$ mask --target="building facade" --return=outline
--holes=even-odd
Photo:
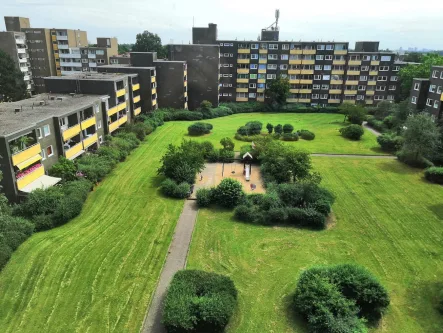
[[[414,78],[410,94],[410,103],[413,108],[421,111],[425,111],[433,115],[436,119],[440,120],[443,115],[443,66],[432,66],[430,78]]]

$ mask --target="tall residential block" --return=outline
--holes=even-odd
[[[429,113],[435,117],[435,119],[441,120],[443,116],[443,66],[432,66],[430,78],[414,78],[410,94],[410,103],[412,107],[418,110],[425,111]]]

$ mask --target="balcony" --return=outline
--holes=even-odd
[[[109,125],[109,132],[112,132],[116,130],[119,126],[119,120],[116,120],[116,121],[110,124]]]
[[[265,91],[265,89],[263,88],[257,88],[257,93],[264,93]]]
[[[331,104],[338,104],[340,103],[340,99],[328,99],[328,103]]]
[[[288,103],[297,103],[298,101],[298,99],[296,98],[287,98],[286,101]]]
[[[152,106],[158,105],[157,104],[157,100],[155,99],[153,100],[152,101]]]
[[[12,155],[12,162],[14,166],[18,166],[17,165],[37,156],[37,155],[40,156],[41,148],[40,144],[38,143],[25,149],[19,152]]]
[[[95,116],[93,116],[81,122],[81,129],[83,130],[88,128],[96,124],[96,120]]]
[[[65,157],[68,159],[73,159],[77,157],[84,152],[82,142],[80,142],[70,148],[65,150]]]
[[[89,66],[90,68],[94,68],[97,67],[97,63],[93,62],[89,62]]]
[[[116,97],[119,97],[125,95],[125,88],[121,89],[116,91]]]
[[[62,70],[61,73],[61,75],[69,75],[78,74],[82,72],[80,71],[74,71],[72,70],[68,71]]]
[[[361,60],[349,60],[348,63],[349,66],[357,66],[361,65]]]
[[[242,64],[248,64],[250,63],[250,59],[237,59],[237,63]]]
[[[75,124],[77,125],[72,126],[69,128],[63,131],[63,132],[62,136],[64,141],[66,141],[80,133],[81,130],[80,125],[80,124]]]
[[[342,94],[342,90],[340,89],[331,89],[330,91],[329,89],[329,94]]]
[[[137,96],[133,97],[133,103],[136,103],[140,101],[140,96]]]
[[[257,101],[260,102],[264,102],[265,98],[264,100],[264,97],[257,97]]]
[[[26,48],[17,48],[17,53],[20,54],[25,54],[26,52]]]
[[[248,88],[236,88],[236,92],[243,92],[247,93],[248,92]]]
[[[24,57],[25,58],[19,58],[19,63],[27,63],[28,62],[28,58]]]
[[[96,54],[93,54],[89,53],[88,55],[88,59],[96,59]]]
[[[245,54],[249,54],[250,53],[250,49],[238,49],[238,53]]]
[[[442,102],[443,100],[443,94],[442,92],[440,99]]]
[[[184,97],[186,98],[188,96],[186,91],[185,93],[184,91]]]
[[[344,95],[355,95],[357,94],[357,90],[344,90]]]
[[[289,59],[289,64],[301,64],[302,62],[302,60],[296,59],[291,59],[290,61]]]
[[[311,99],[298,99],[298,102],[301,103],[310,103],[311,101]]]
[[[289,82],[292,84],[299,84],[300,82],[300,80],[298,79],[289,79]]]
[[[267,73],[266,72],[266,69],[260,69],[259,68],[258,73],[263,74]]]
[[[140,114],[141,112],[141,107],[137,107],[139,108],[134,109],[134,115],[136,116]]]
[[[260,49],[259,52],[261,54],[267,54],[268,52],[268,50],[266,49]]]
[[[80,59],[81,57],[81,55],[76,53],[60,53],[60,58],[69,58]]]
[[[27,72],[28,71],[28,67],[26,66],[20,66],[20,70],[23,72]]]
[[[132,86],[132,90],[135,91],[140,89],[140,84],[136,83],[138,84],[133,84]]]
[[[340,85],[343,84],[343,80],[332,80],[331,79],[330,84],[336,85]]]
[[[297,50],[293,49],[295,50],[290,50],[290,54],[302,54],[302,50]]]
[[[299,89],[289,89],[290,94],[291,93],[295,93],[293,94],[299,93]]]
[[[31,183],[44,175],[44,168],[42,164],[41,166],[37,168],[30,173],[18,179],[17,180],[17,190],[21,190],[25,187]]]
[[[378,66],[380,63],[380,61],[374,61],[374,60],[370,62],[370,65],[374,66]]]
[[[313,84],[313,80],[311,79],[300,79],[299,83],[302,84]]]
[[[266,64],[267,63],[267,59],[259,59],[259,63],[262,64]]]
[[[151,78],[151,83],[152,83],[156,82],[156,78],[157,77],[153,76]]]
[[[373,76],[377,76],[378,75],[378,71],[371,71],[370,70],[369,75]]]
[[[309,65],[313,65],[315,64],[315,60],[302,60],[302,64]]]
[[[84,139],[83,142],[83,148],[85,149],[97,142],[98,136],[97,138],[97,133],[95,133],[90,136]]]
[[[236,82],[239,83],[248,83],[248,79],[246,78],[237,78]]]
[[[347,85],[358,85],[358,82],[360,81],[356,80],[348,80],[344,83]]]
[[[333,60],[333,65],[345,65],[346,61],[344,60]]]
[[[375,102],[372,100],[367,99],[368,100],[365,100],[366,105],[371,105]]]
[[[23,79],[25,80],[23,81],[29,81],[30,80],[30,76],[28,75],[24,75]]]
[[[366,95],[371,96],[373,96],[375,93],[375,91],[371,90],[367,90],[366,93]]]
[[[342,75],[344,74],[344,70],[332,70],[332,75]]]
[[[300,88],[299,93],[307,93],[308,94],[312,93],[312,90],[310,89],[301,89]]]
[[[334,53],[336,55],[346,55],[348,51],[346,50],[335,50]]]
[[[237,71],[237,73],[242,74],[247,74],[249,73],[249,69],[238,68]]]
[[[266,81],[266,79],[259,79],[258,78],[257,83],[265,83]]]
[[[236,101],[239,102],[247,102],[248,100],[248,98],[246,97],[236,97]]]
[[[301,72],[301,74],[310,75],[314,74],[314,70],[301,70],[300,74]]]
[[[187,81],[184,81],[184,87],[187,87]]]
[[[345,100],[342,102],[349,104],[354,104],[357,102],[354,100]]]
[[[60,64],[60,66],[67,67],[82,67],[82,63],[80,62],[69,62],[61,61]]]
[[[296,69],[298,70],[291,69],[289,71],[288,69],[288,74],[291,74],[289,75],[294,74],[300,74],[300,70]]]
[[[307,55],[312,55],[316,54],[316,50],[302,50],[302,54]]]
[[[16,39],[16,44],[25,44],[25,40],[21,38],[16,38],[15,41]]]
[[[57,40],[61,40],[66,41],[68,40],[68,36],[66,35],[57,35],[56,38]]]
[[[69,45],[67,44],[58,44],[58,48],[61,49],[69,49]]]
[[[369,86],[375,86],[376,85],[376,81],[368,81],[367,84]]]
[[[348,70],[347,73],[347,75],[360,75],[360,71],[352,71]]]
[[[153,88],[151,91],[151,95],[157,94],[156,93],[156,88]]]

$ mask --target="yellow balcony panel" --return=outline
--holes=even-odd
[[[116,96],[119,97],[125,95],[125,90],[124,88],[116,91]]]
[[[140,101],[140,96],[137,96],[133,97],[133,103],[136,103]]]
[[[238,53],[247,54],[251,53],[250,52],[250,49],[238,49]]]
[[[332,80],[331,79],[330,84],[339,85],[343,84],[343,80]]]
[[[371,96],[373,96],[375,93],[375,91],[371,90],[367,90],[366,93],[366,95]]]
[[[96,124],[96,120],[95,116],[93,116],[81,122],[81,129],[86,129]]]
[[[40,154],[41,150],[41,147],[39,143],[38,143],[34,145],[13,155],[12,156],[12,162],[14,166],[17,166],[18,164],[23,162],[35,156]]]
[[[330,91],[329,89],[329,94],[342,94],[342,90],[338,89],[331,89]]]
[[[265,74],[266,73],[266,69],[259,69],[258,72],[259,73]]]
[[[302,54],[302,50],[290,50],[290,54]]]
[[[288,81],[292,84],[296,84],[300,83],[300,80],[298,79],[291,79]]]
[[[248,79],[246,78],[237,78],[237,81],[235,82],[240,83],[248,83]]]
[[[374,66],[378,66],[380,63],[380,61],[371,61],[370,65]]]
[[[188,108],[188,104],[186,101],[184,104],[184,109],[187,110]]]
[[[374,76],[378,75],[378,71],[371,71],[370,70],[369,75]]]
[[[80,123],[69,128],[64,131],[63,132],[62,137],[63,135],[63,140],[66,141],[78,134],[79,134],[81,129],[80,127]]]
[[[311,101],[311,99],[299,99],[299,101],[298,99],[299,103],[310,103]]]
[[[59,54],[57,53],[55,53],[54,56],[55,59],[59,59]]]
[[[120,111],[126,108],[126,102],[124,102],[117,105],[117,111]]]
[[[151,83],[152,83],[156,82],[156,78],[157,77],[153,76],[151,78]]]
[[[333,60],[333,65],[345,65],[345,60]]]
[[[301,64],[302,62],[302,60],[296,59],[291,59],[293,60],[289,60],[289,64]]]
[[[184,92],[184,97],[187,97],[188,96],[187,92]]]
[[[248,100],[248,98],[246,97],[236,97],[236,101],[239,102],[247,102]]]
[[[301,74],[310,75],[314,74],[314,70],[301,70]]]
[[[84,149],[85,149],[97,142],[98,136],[97,138],[97,133],[94,133],[94,134],[87,138],[83,140],[83,145]]]
[[[347,71],[347,74],[350,75],[360,75],[360,71]]]
[[[371,105],[375,102],[373,100],[365,100],[366,105]]]
[[[56,41],[56,35],[52,35],[51,37],[52,41]]]
[[[376,81],[369,81],[368,80],[367,85],[371,86],[375,86],[376,85]]]
[[[340,100],[338,99],[328,99],[328,103],[331,104],[339,104],[340,102]]]
[[[134,84],[132,87],[133,91],[139,90],[140,88],[140,84],[136,83],[138,84]]]
[[[264,102],[264,97],[257,97],[257,101],[260,102]]]
[[[118,120],[119,124],[120,125],[121,125],[125,124],[128,120],[128,116],[126,115],[122,117]]]
[[[263,88],[258,88],[257,91],[257,93],[264,93],[265,91],[265,89]]]
[[[53,44],[53,50],[58,50],[58,45],[57,44]]]
[[[187,87],[187,81],[184,81],[184,87]]]
[[[442,92],[440,99],[442,102],[443,100],[443,94]]]
[[[247,93],[248,92],[248,88],[236,88],[236,92],[243,92]]]
[[[36,169],[32,172],[18,179],[17,180],[17,187],[19,191],[31,183],[44,175],[44,167],[42,166]]]
[[[42,158],[40,154],[38,154],[18,164],[17,165],[18,169],[22,170],[26,168],[32,164],[36,162],[41,160]]]
[[[358,85],[358,80],[347,80],[345,84],[348,85]]]
[[[336,55],[346,55],[348,51],[346,50],[335,50],[334,53]]]
[[[141,112],[141,107],[137,107],[139,108],[134,109],[134,115],[139,115]]]
[[[315,60],[302,60],[302,64],[310,65],[314,65],[315,64]]]
[[[334,75],[342,75],[344,74],[344,70],[332,70],[331,74],[332,73]]]
[[[258,79],[257,82],[260,83],[265,83],[266,81],[266,79]]]
[[[266,49],[260,49],[259,52],[261,54],[267,54],[268,52],[268,50]]]
[[[112,116],[114,114],[118,112],[117,107],[118,106],[115,106],[109,109],[108,110],[107,114],[109,115],[107,116]]]
[[[300,84],[313,84],[313,80],[309,79],[301,79],[300,82]]]
[[[312,93],[312,90],[310,89],[301,89],[300,88],[299,93],[308,93],[308,94]]]
[[[289,71],[288,69],[288,74],[300,74],[300,70],[296,69],[290,69]]]
[[[238,68],[237,71],[237,73],[242,74],[249,74],[249,69]]]
[[[152,101],[152,106],[155,106],[157,104],[157,100],[155,99],[153,100]]]
[[[290,89],[288,90],[292,93],[299,93],[299,89]]]
[[[237,59],[237,63],[242,64],[248,64],[250,63],[250,59]]]
[[[57,70],[56,72],[57,76],[61,76],[61,71]]]
[[[109,125],[109,132],[112,132],[116,130],[119,126],[119,122],[118,120],[110,124]]]
[[[259,63],[262,64],[266,64],[267,63],[267,59],[259,59]]]
[[[348,63],[349,66],[356,66],[361,65],[361,60],[349,60]]]
[[[156,88],[152,88],[151,92],[151,96],[152,95],[156,94]]]
[[[83,145],[81,142],[77,144],[69,149],[65,151],[65,157],[68,159],[72,159],[78,156],[83,150]]]
[[[347,95],[355,95],[357,94],[357,90],[344,90],[344,94]]]
[[[286,102],[289,103],[297,103],[298,101],[298,99],[296,98],[287,98]]]
[[[345,100],[342,102],[349,104],[356,104],[356,101],[354,100]]]
[[[307,55],[312,55],[316,54],[316,50],[302,50],[302,54]]]
[[[185,70],[184,73],[184,77],[188,76],[187,75],[187,70]]]

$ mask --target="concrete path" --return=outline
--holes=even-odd
[[[396,156],[388,155],[368,155],[348,154],[330,154],[318,153],[314,153],[310,155],[313,156],[327,157],[352,158],[372,158],[391,159],[396,159]]]
[[[163,303],[167,289],[175,273],[180,270],[185,268],[188,253],[193,231],[197,216],[198,209],[194,200],[186,200],[181,214],[177,223],[171,244],[169,248],[167,257],[160,276],[157,287],[155,292],[148,312],[145,318],[141,332],[144,333],[162,333],[166,331],[161,323],[162,319],[162,313]]]
[[[378,137],[379,135],[380,137],[381,133],[372,128],[368,126],[366,121],[363,122],[363,127],[374,134],[374,135]]]
[[[195,184],[194,191],[190,198],[195,200],[197,190],[204,187],[208,188],[212,187],[216,185],[216,178],[215,176],[218,163],[206,163],[205,165],[205,169],[203,170],[201,174],[197,174],[197,178]],[[201,181],[200,179],[201,175],[204,177]]]

